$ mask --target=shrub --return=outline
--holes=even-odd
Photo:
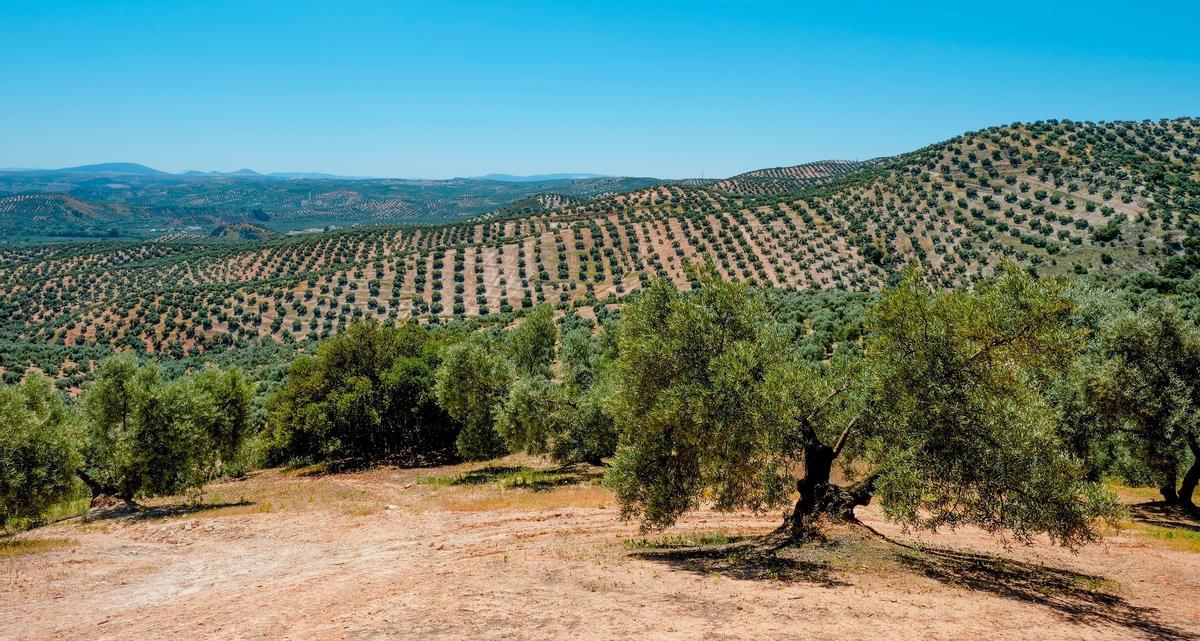
[[[22,518],[37,519],[46,508],[68,496],[76,486],[75,474],[81,462],[78,446],[79,433],[77,415],[69,410],[48,378],[35,374],[21,384],[0,386],[0,528],[7,526],[13,519]]]
[[[394,454],[426,455],[444,450],[454,438],[457,426],[437,404],[434,394],[434,373],[441,360],[441,343],[431,331],[413,323],[395,327],[384,326],[371,319],[353,324],[344,332],[322,343],[314,357],[303,357],[294,362],[283,385],[269,398],[267,430],[264,440],[266,462],[276,464],[297,461],[325,461],[349,458],[375,460]]]

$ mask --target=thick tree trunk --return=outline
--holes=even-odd
[[[807,539],[819,534],[820,521],[845,522],[855,522],[854,507],[870,503],[876,478],[872,476],[852,486],[843,487],[832,484],[830,478],[833,463],[836,456],[833,448],[823,445],[807,448],[805,455],[805,476],[796,484],[800,496],[785,525],[791,539]]]
[[[103,484],[89,475],[86,470],[81,469],[76,471],[76,475],[80,478],[89,489],[91,496],[90,509],[106,509],[118,504],[129,506],[134,504],[132,497],[115,486]]]
[[[1176,475],[1171,472],[1164,480],[1159,489],[1165,503],[1173,506],[1179,504],[1179,495],[1176,488]]]
[[[1183,478],[1178,494],[1178,504],[1194,512],[1199,510],[1193,500],[1193,495],[1198,483],[1200,483],[1200,438],[1192,436],[1188,438],[1188,444],[1193,456],[1193,462]]]

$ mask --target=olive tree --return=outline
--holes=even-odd
[[[495,343],[482,333],[473,333],[468,338],[447,348],[443,361],[437,370],[435,392],[439,405],[453,418],[463,424],[455,441],[459,454],[470,459],[485,459],[503,455],[506,451],[505,444],[496,429],[497,410],[508,394],[513,380],[512,366]]]
[[[95,381],[85,390],[82,401],[85,419],[84,460],[77,473],[92,492],[94,501],[105,494],[131,502],[139,496],[175,494],[199,486],[217,473],[223,456],[233,456],[246,432],[252,395],[240,372],[207,372],[167,382],[162,379],[159,367],[153,363],[139,364],[134,356],[116,356],[101,362]]]
[[[438,405],[434,394],[435,370],[441,363],[442,342],[432,331],[412,322],[395,327],[369,320],[352,324],[347,330],[322,343],[314,356],[297,359],[289,370],[286,382],[269,398],[266,443],[267,462],[275,463],[346,459],[375,460],[394,455],[424,455],[440,453],[452,443],[458,426]]]
[[[699,291],[686,296],[660,280],[624,312],[621,320],[614,406],[622,441],[607,480],[618,495],[625,517],[640,517],[647,526],[667,526],[708,495],[719,509],[775,507],[796,491],[799,495],[781,531],[798,539],[818,532],[823,523],[854,520],[854,508],[878,498],[887,517],[917,528],[972,524],[1026,538],[1040,531],[1069,546],[1094,538],[1096,518],[1113,514],[1113,501],[1098,485],[1089,483],[1063,445],[1056,413],[1042,394],[1041,376],[1064,366],[1078,349],[1082,338],[1065,323],[1072,305],[1057,283],[1035,281],[1008,267],[995,280],[981,284],[975,292],[945,292],[928,287],[914,271],[884,295],[868,315],[869,335],[861,360],[814,363],[794,357],[760,295],[739,284],[722,282],[710,268],[701,274]],[[851,483],[835,484],[831,471],[839,466]]]
[[[37,519],[50,505],[69,496],[76,486],[75,474],[81,460],[78,448],[79,431],[77,417],[63,401],[48,378],[40,375],[30,375],[24,382],[13,385],[0,385],[0,528],[4,528],[14,519]]]
[[[1099,341],[1100,363],[1088,381],[1088,392],[1098,415],[1109,420],[1108,425],[1121,436],[1155,480],[1166,503],[1195,511],[1193,495],[1200,478],[1200,331],[1183,318],[1179,311],[1167,301],[1155,300],[1136,311],[1121,311],[1104,329]],[[1191,463],[1184,471],[1185,451],[1190,453]]]
[[[605,352],[589,329],[581,327],[564,332],[558,363],[562,381],[557,381],[541,374],[524,375],[513,384],[508,395],[498,409],[497,427],[509,450],[549,455],[553,459],[561,463],[584,462],[599,464],[614,452],[616,444],[616,430],[605,401],[611,395],[611,354]]]
[[[543,304],[535,308],[523,320],[520,325],[509,333],[505,340],[505,348],[510,357],[512,366],[516,374],[523,376],[541,375],[548,376],[555,354],[555,345],[558,338],[553,309],[548,305]]]

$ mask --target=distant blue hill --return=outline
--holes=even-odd
[[[63,168],[56,171],[65,173],[106,174],[139,175],[167,175],[167,172],[160,171],[137,163],[102,163]]]
[[[484,180],[489,180],[505,182],[537,182],[559,180],[572,180],[587,179],[607,177],[606,175],[590,173],[558,173],[534,175],[522,176],[517,175],[492,173],[486,175],[474,177],[471,179]]]

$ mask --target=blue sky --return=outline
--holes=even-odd
[[[985,125],[1046,118],[1100,120],[1200,116],[1200,5],[1193,3],[1022,2],[900,6],[893,3],[707,2],[213,2],[15,2],[0,0],[0,167],[52,167],[104,161],[133,161],[168,170],[326,171],[343,174],[434,178],[500,172],[521,174],[566,171],[671,177],[727,175],[751,169],[829,158],[855,159],[903,152]]]

